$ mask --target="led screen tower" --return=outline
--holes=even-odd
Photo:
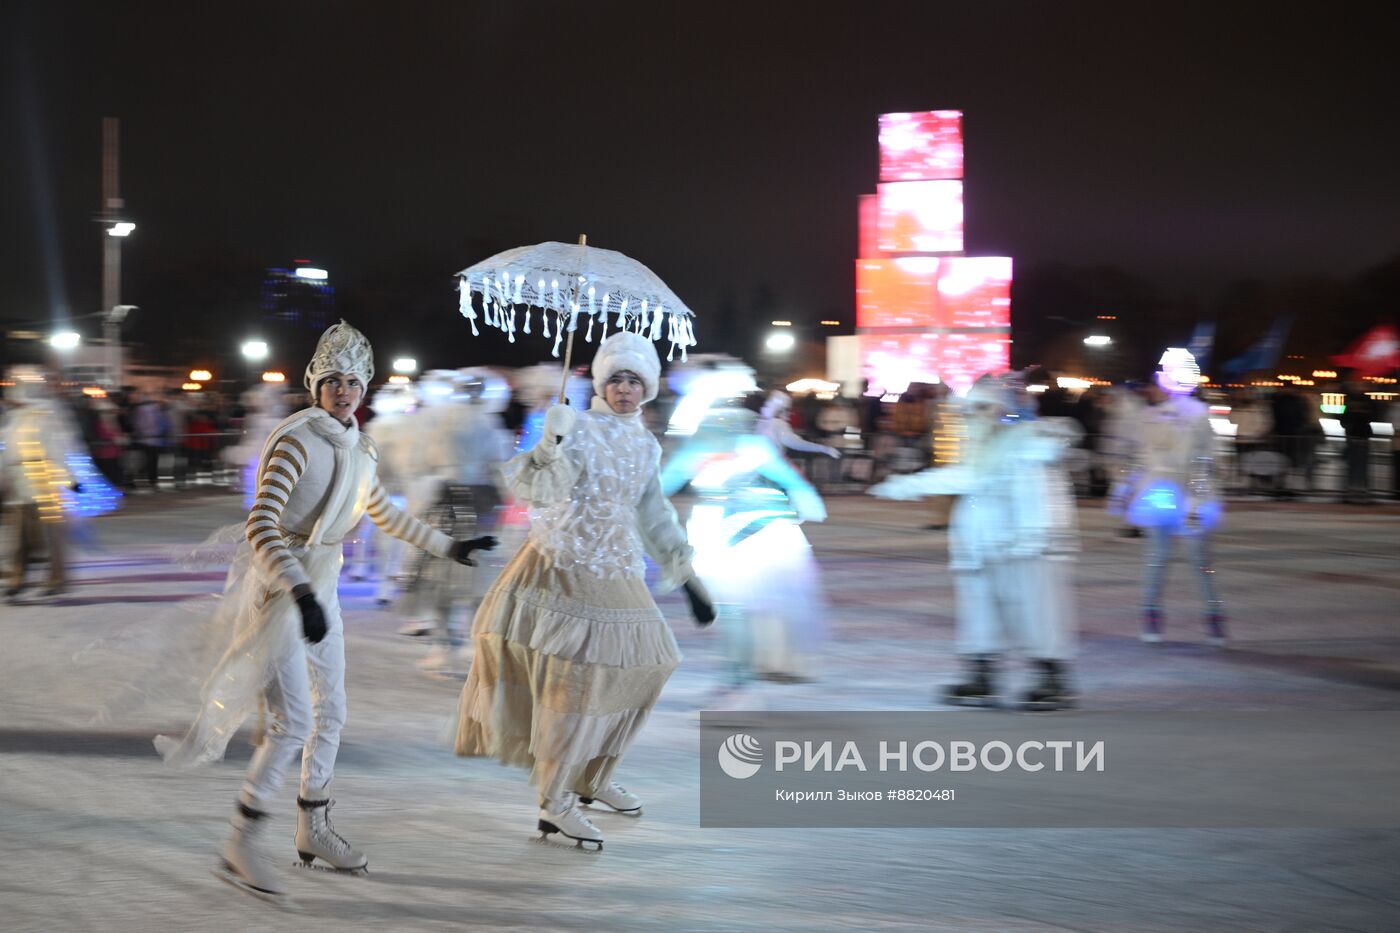
[[[963,152],[960,111],[918,112],[880,116],[880,180],[876,194],[862,197],[859,207],[860,253],[856,268],[856,349],[862,376],[883,392],[902,393],[911,382],[943,382],[962,394],[980,374],[1005,370],[1009,367],[1011,258],[1001,257],[970,257],[963,255]]]

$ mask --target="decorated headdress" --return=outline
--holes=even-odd
[[[627,370],[636,373],[643,383],[645,391],[644,403],[653,400],[658,393],[660,374],[660,361],[654,346],[648,339],[630,331],[622,331],[614,333],[600,344],[592,365],[593,390],[601,397],[605,394],[604,389],[610,377],[617,372]]]
[[[342,319],[339,323],[330,327],[322,334],[304,375],[304,387],[314,394],[321,379],[332,373],[337,372],[358,376],[366,386],[374,374],[373,355],[372,347],[363,334]]]

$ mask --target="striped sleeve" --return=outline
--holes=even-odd
[[[288,548],[280,526],[281,517],[292,491],[306,467],[308,453],[302,443],[288,434],[278,441],[260,472],[260,480],[255,501],[246,525],[246,535],[253,549],[254,559],[260,568],[271,576],[281,579],[289,589],[301,584],[309,585],[310,581],[301,564]]]
[[[399,509],[391,502],[376,477],[366,512],[373,522],[385,533],[426,551],[436,557],[447,557],[453,543],[452,539]]]

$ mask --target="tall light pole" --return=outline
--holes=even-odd
[[[119,119],[103,118],[102,202],[99,220],[105,231],[103,257],[102,309],[108,361],[109,378],[114,387],[119,388],[124,384],[120,323],[134,306],[120,305],[121,277],[121,243],[135,228],[134,224],[120,219],[124,202],[119,193]]]

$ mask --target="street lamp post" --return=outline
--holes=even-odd
[[[98,219],[105,229],[102,286],[102,313],[104,317],[104,337],[107,343],[108,379],[113,387],[120,388],[124,383],[122,348],[120,338],[120,324],[133,306],[120,304],[121,280],[121,244],[135,229],[135,223],[120,219],[124,202],[119,193],[119,121],[115,118],[103,118],[102,205]]]

